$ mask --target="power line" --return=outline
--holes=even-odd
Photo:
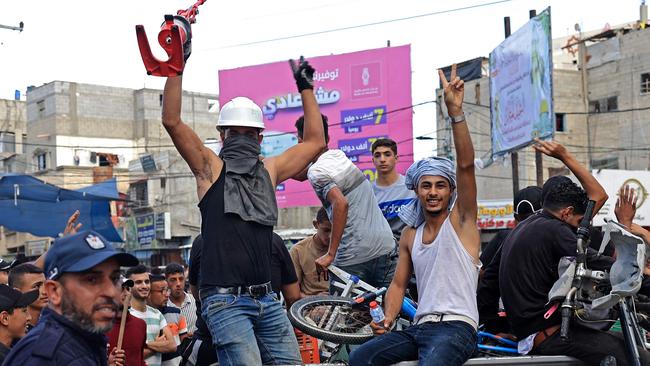
[[[323,34],[374,26],[379,25],[415,19],[425,17],[467,10],[494,5],[514,1],[512,0],[501,0],[486,3],[456,8],[433,12],[420,14],[399,18],[391,19],[368,23],[325,30],[293,35],[248,42],[234,44],[213,48],[202,49],[201,51],[206,51],[218,49],[223,49],[240,47],[279,41],[299,38]]]

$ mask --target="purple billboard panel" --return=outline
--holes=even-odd
[[[402,173],[409,167],[413,160],[412,123],[412,110],[408,107],[412,105],[411,87],[410,45],[343,54],[308,58],[311,65],[316,69],[314,94],[323,114],[329,117],[330,148],[340,148],[359,167],[370,180],[375,180],[376,172],[372,163],[370,147],[377,138],[387,137],[397,141],[399,156],[398,170]],[[276,156],[295,143],[295,139],[285,133],[295,133],[295,120],[302,115],[301,97],[296,89],[288,61],[273,63],[219,71],[220,101],[221,106],[236,96],[245,96],[256,102],[262,109],[266,127],[262,153],[266,156]],[[276,194],[279,207],[315,206],[320,204],[309,183],[289,180],[279,185]]]

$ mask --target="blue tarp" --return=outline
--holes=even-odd
[[[64,230],[68,219],[76,210],[80,211],[78,222],[82,224],[84,229],[92,229],[103,235],[108,240],[114,242],[123,242],[113,225],[110,214],[110,201],[120,199],[115,179],[108,180],[102,183],[76,190],[68,190],[47,183],[28,175],[7,174],[0,176],[0,225],[4,226],[11,230],[21,232],[28,232],[34,235],[56,237]]]

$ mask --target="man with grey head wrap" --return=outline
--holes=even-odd
[[[402,233],[399,247],[400,253],[396,271],[385,298],[385,321],[381,324],[370,323],[376,335],[384,334],[364,344],[352,353],[350,359],[350,365],[390,365],[402,361],[419,359],[419,365],[462,365],[474,352],[477,339],[476,332],[478,313],[476,302],[476,292],[480,263],[479,256],[480,240],[477,225],[477,192],[474,168],[474,151],[462,107],[464,95],[464,82],[456,76],[456,65],[452,65],[450,81],[440,72],[446,106],[452,128],[456,153],[456,168],[450,159],[436,157],[426,158],[414,163],[407,171],[405,185],[416,192],[417,200],[401,208],[399,216],[408,225]],[[400,311],[406,287],[413,273],[415,273],[419,297],[419,303],[413,326],[403,331],[390,332],[394,321]]]

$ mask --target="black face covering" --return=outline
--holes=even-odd
[[[223,147],[220,153],[221,159],[228,162],[228,171],[234,172],[238,174],[249,174],[259,161],[261,147],[255,139],[245,135],[234,135],[225,139]]]
[[[224,193],[224,200],[225,212],[239,215],[244,221],[253,221],[263,225],[274,226],[277,222],[277,203],[275,197],[275,191],[268,172],[259,158],[261,149],[259,143],[253,138],[243,135],[237,135],[226,138],[220,156],[224,163],[225,180]]]

